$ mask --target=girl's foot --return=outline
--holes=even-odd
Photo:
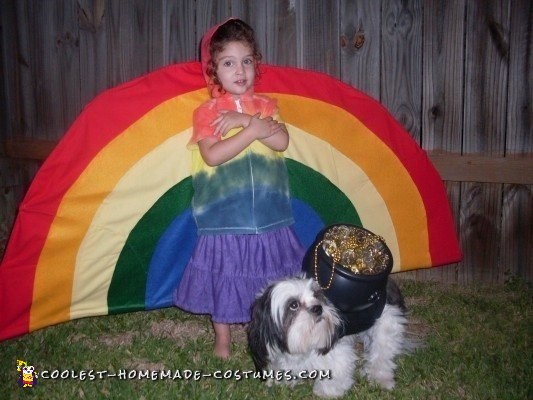
[[[230,349],[228,345],[224,344],[219,344],[215,341],[214,353],[216,357],[220,358],[225,360],[230,358]]]
[[[230,356],[230,351],[231,339],[230,326],[227,324],[213,323],[215,334],[215,339],[214,354],[219,358],[224,359],[228,359]]]

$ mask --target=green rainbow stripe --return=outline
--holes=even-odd
[[[286,160],[289,177],[291,196],[300,200],[310,205],[321,218],[325,225],[336,223],[341,221],[362,226],[360,218],[353,204],[341,190],[329,180],[320,173],[309,167],[299,162],[287,158]]]
[[[191,177],[188,177],[172,187],[163,195],[155,203],[140,219],[130,233],[117,262],[113,275],[108,294],[108,301],[109,313],[116,313],[128,311],[140,310],[145,308],[145,295],[149,264],[158,241],[173,219],[190,207],[193,191]]]
[[[193,225],[189,218],[187,188],[180,187],[191,173],[190,159],[185,149],[192,130],[191,116],[195,108],[208,99],[199,62],[167,67],[105,92],[88,105],[36,176],[23,202],[0,268],[0,340],[75,318],[107,314],[114,303],[117,311],[154,304],[160,299],[168,305],[168,292],[175,282],[163,280],[175,272],[174,266],[180,266],[194,243]],[[361,225],[385,237],[394,257],[394,272],[451,263],[462,258],[444,186],[424,152],[384,108],[366,95],[326,75],[284,67],[265,66],[265,74],[260,86],[262,92],[276,98],[291,137],[291,145],[283,155],[308,167],[297,169],[288,161],[293,196],[305,209],[296,221],[313,222],[304,213],[316,211],[315,220],[322,218],[326,224],[346,221]],[[181,233],[173,230],[181,228],[182,216],[189,223]],[[135,298],[117,297],[124,289]],[[343,192],[347,198],[333,198],[335,191]],[[170,259],[159,264],[160,256]],[[181,243],[173,249],[174,239]]]
[[[108,294],[108,308],[110,315],[122,312],[144,310],[149,266],[153,254],[158,241],[173,219],[189,208],[193,192],[191,178],[188,177],[169,189],[143,216],[132,230],[121,252],[114,271]],[[310,206],[320,217],[325,225],[341,221],[354,224],[361,225],[360,219],[354,206],[342,191],[320,173],[294,160],[286,159],[291,196],[302,201]]]

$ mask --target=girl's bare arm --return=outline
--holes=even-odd
[[[287,129],[284,123],[275,121],[276,123],[271,129],[271,136],[259,140],[263,143],[263,144],[275,151],[281,152],[286,150],[288,146],[289,142],[289,137]]]
[[[275,125],[277,122],[270,119],[260,119],[257,115],[250,118],[248,125],[235,135],[223,140],[218,140],[217,136],[206,138],[198,142],[200,152],[207,165],[212,166],[216,166],[228,161],[235,157],[255,140],[262,140],[273,135],[271,130],[276,130]]]

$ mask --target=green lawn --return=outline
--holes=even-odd
[[[213,334],[208,318],[189,315],[176,309],[161,310],[82,319],[47,328],[19,338],[0,343],[0,399],[105,399],[255,399],[270,398],[313,399],[311,384],[305,383],[294,388],[279,386],[269,388],[260,381],[251,377],[245,378],[246,373],[253,370],[253,363],[247,351],[244,331],[241,327],[236,331],[232,359],[225,362],[212,357]],[[370,399],[533,399],[533,353],[530,342],[532,330],[532,291],[527,285],[517,282],[503,286],[471,287],[400,281],[411,315],[411,330],[424,340],[424,347],[398,359],[397,386],[392,392],[384,391],[361,379],[345,398]],[[16,359],[27,361],[41,374],[75,374],[79,378],[45,379],[41,376],[36,387],[22,389],[17,386]],[[170,376],[160,379],[151,380],[152,371],[170,371]],[[224,373],[234,375],[228,379],[197,376]],[[172,379],[177,370],[182,378]],[[104,371],[119,375],[110,378]],[[79,377],[83,370],[86,375],[85,380]]]

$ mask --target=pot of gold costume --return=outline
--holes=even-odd
[[[308,276],[314,278],[324,291],[327,298],[336,306],[345,322],[345,335],[361,332],[371,327],[376,319],[380,317],[386,302],[386,290],[388,278],[393,266],[393,257],[383,238],[361,227],[347,224],[338,224],[329,226],[320,231],[314,243],[307,251],[304,262],[304,268]]]

